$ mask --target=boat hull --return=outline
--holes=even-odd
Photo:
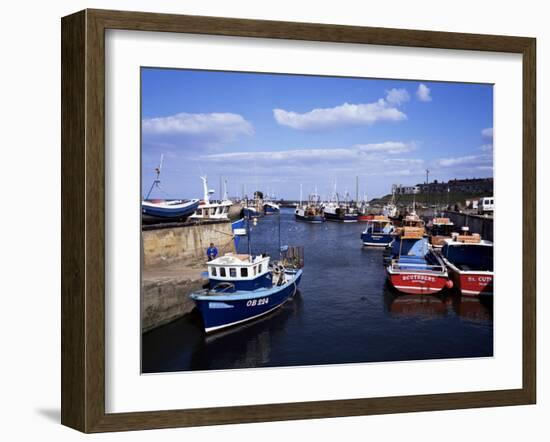
[[[297,221],[300,221],[315,224],[319,224],[325,222],[325,217],[321,215],[306,216],[302,216],[295,213],[295,217]]]
[[[377,233],[371,234],[373,233],[361,233],[361,240],[363,241],[363,245],[368,246],[373,246],[384,247],[390,245],[394,238],[392,234]]]
[[[156,203],[145,201],[142,202],[142,220],[147,223],[158,222],[166,222],[181,221],[186,219],[191,216],[195,212],[199,205],[199,201],[197,200],[171,206],[160,203]]]
[[[374,219],[374,215],[370,215],[371,214],[367,215],[359,215],[357,216],[357,220],[360,222],[365,222],[370,221]]]
[[[396,271],[388,267],[387,271],[389,281],[394,288],[400,292],[410,294],[418,294],[422,295],[427,294],[434,294],[438,293],[445,288],[449,286],[449,279],[447,275],[429,273],[425,273],[402,271]]]
[[[264,206],[264,213],[265,215],[269,215],[278,214],[279,213],[279,209],[276,208],[271,206]]]
[[[325,217],[327,221],[340,222],[349,223],[358,221],[358,219],[357,215],[349,214],[337,214],[329,213],[325,212]]]
[[[479,296],[493,296],[493,282],[494,276],[493,272],[459,271],[451,269],[450,271],[452,280],[463,296],[468,296],[472,297]]]
[[[243,216],[246,218],[260,217],[264,214],[252,208],[246,207],[243,210]]]
[[[239,291],[229,294],[206,295],[201,292],[190,294],[202,316],[205,332],[209,333],[230,327],[259,318],[278,308],[296,293],[299,284],[302,276],[302,269],[294,273],[287,273],[288,282],[281,286],[265,289],[261,289],[250,291]]]

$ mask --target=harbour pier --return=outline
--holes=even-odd
[[[465,226],[469,227],[470,231],[480,234],[482,238],[493,242],[493,218],[481,215],[450,211],[444,212],[444,216],[448,218],[457,226],[461,227]]]
[[[235,252],[231,222],[227,221],[202,221],[198,223],[174,223],[165,225],[151,226],[144,227],[142,234],[142,300],[141,304],[142,326],[142,332],[148,331],[175,320],[188,313],[194,308],[194,304],[188,295],[192,292],[202,287],[207,281],[202,274],[206,267],[206,250],[210,243],[214,243],[218,249],[220,255],[230,252]]]

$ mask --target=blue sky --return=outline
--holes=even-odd
[[[336,182],[338,192],[355,194],[355,177],[359,175],[360,195],[367,194],[369,199],[389,193],[393,183],[408,185],[424,182],[426,169],[430,169],[430,179],[444,180],[467,177],[487,177],[493,175],[493,90],[492,85],[371,79],[142,68],[142,190],[146,195],[162,153],[164,158],[161,180],[162,192],[157,190],[151,197],[202,197],[200,174],[208,175],[209,186],[218,192],[220,177],[226,180],[230,195],[241,195],[243,188],[249,196],[256,190],[273,193],[277,198],[298,198],[302,183],[304,196],[316,188],[322,196],[329,196]]]

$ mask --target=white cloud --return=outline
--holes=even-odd
[[[253,125],[240,115],[232,113],[180,113],[170,116],[144,119],[141,124],[145,143],[154,144],[162,140],[163,144],[183,147],[187,145],[195,147],[211,147],[233,141],[241,136],[251,136],[254,132]]]
[[[481,134],[482,138],[487,142],[481,146],[480,145],[480,150],[486,152],[488,152],[493,150],[493,129],[491,126],[490,128],[486,128],[481,131]]]
[[[378,158],[388,155],[392,155],[409,152],[415,149],[414,143],[390,142],[357,145],[347,148],[293,149],[295,150],[248,152],[237,152],[203,155],[200,160],[219,162],[234,162],[238,163],[267,161],[272,165],[278,163],[285,162],[294,163],[298,161],[321,162],[326,162],[341,161],[352,162],[361,160]],[[391,159],[397,161],[401,159]],[[407,159],[401,161],[411,161]]]
[[[493,167],[493,161],[492,152],[471,155],[438,159],[434,162],[435,168],[452,168],[455,170],[461,169],[468,170],[471,172],[475,170],[491,170]]]
[[[486,128],[481,131],[481,134],[484,139],[491,140],[493,139],[493,129],[491,126],[490,128]]]
[[[375,152],[391,154],[407,153],[415,149],[416,145],[413,143],[408,143],[388,141],[389,142],[377,143],[373,143],[353,146],[361,152]]]
[[[410,100],[410,96],[407,90],[403,88],[399,89],[393,88],[393,89],[386,91],[386,101],[392,104],[401,105],[401,104]]]
[[[333,129],[339,127],[354,125],[370,125],[379,121],[400,121],[406,119],[406,115],[383,99],[380,99],[374,103],[358,104],[351,104],[347,103],[331,108],[317,108],[305,113],[298,113],[281,109],[274,109],[273,114],[276,121],[281,125],[287,126],[299,130],[318,130]]]
[[[418,100],[425,102],[432,101],[431,92],[431,91],[428,87],[421,83],[418,87],[416,94]]]
[[[451,167],[461,165],[469,164],[473,164],[481,157],[478,155],[471,155],[467,156],[449,158],[440,159],[436,161],[437,165],[441,167]]]

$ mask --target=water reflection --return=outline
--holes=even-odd
[[[397,294],[389,290],[386,290],[385,296],[387,311],[394,316],[421,316],[429,318],[434,317],[443,316],[447,314],[447,305],[445,301],[445,298],[440,295],[403,295]]]
[[[150,351],[144,352],[142,371],[146,373],[158,371],[158,365],[166,368],[162,371],[178,371],[183,368],[193,370],[259,367],[268,365],[271,361],[271,354],[272,342],[285,332],[286,325],[289,318],[299,318],[303,301],[299,291],[282,306],[264,317],[217,333],[206,335],[203,330],[200,315],[196,309],[189,315],[143,336],[143,345],[150,349],[156,348],[160,350],[152,355]],[[179,355],[173,361],[171,355]],[[156,341],[155,346],[151,340]],[[161,337],[158,332],[163,332]]]
[[[472,297],[457,296],[452,302],[452,306],[455,313],[461,318],[471,321],[484,323],[493,319],[493,298],[488,296]]]

